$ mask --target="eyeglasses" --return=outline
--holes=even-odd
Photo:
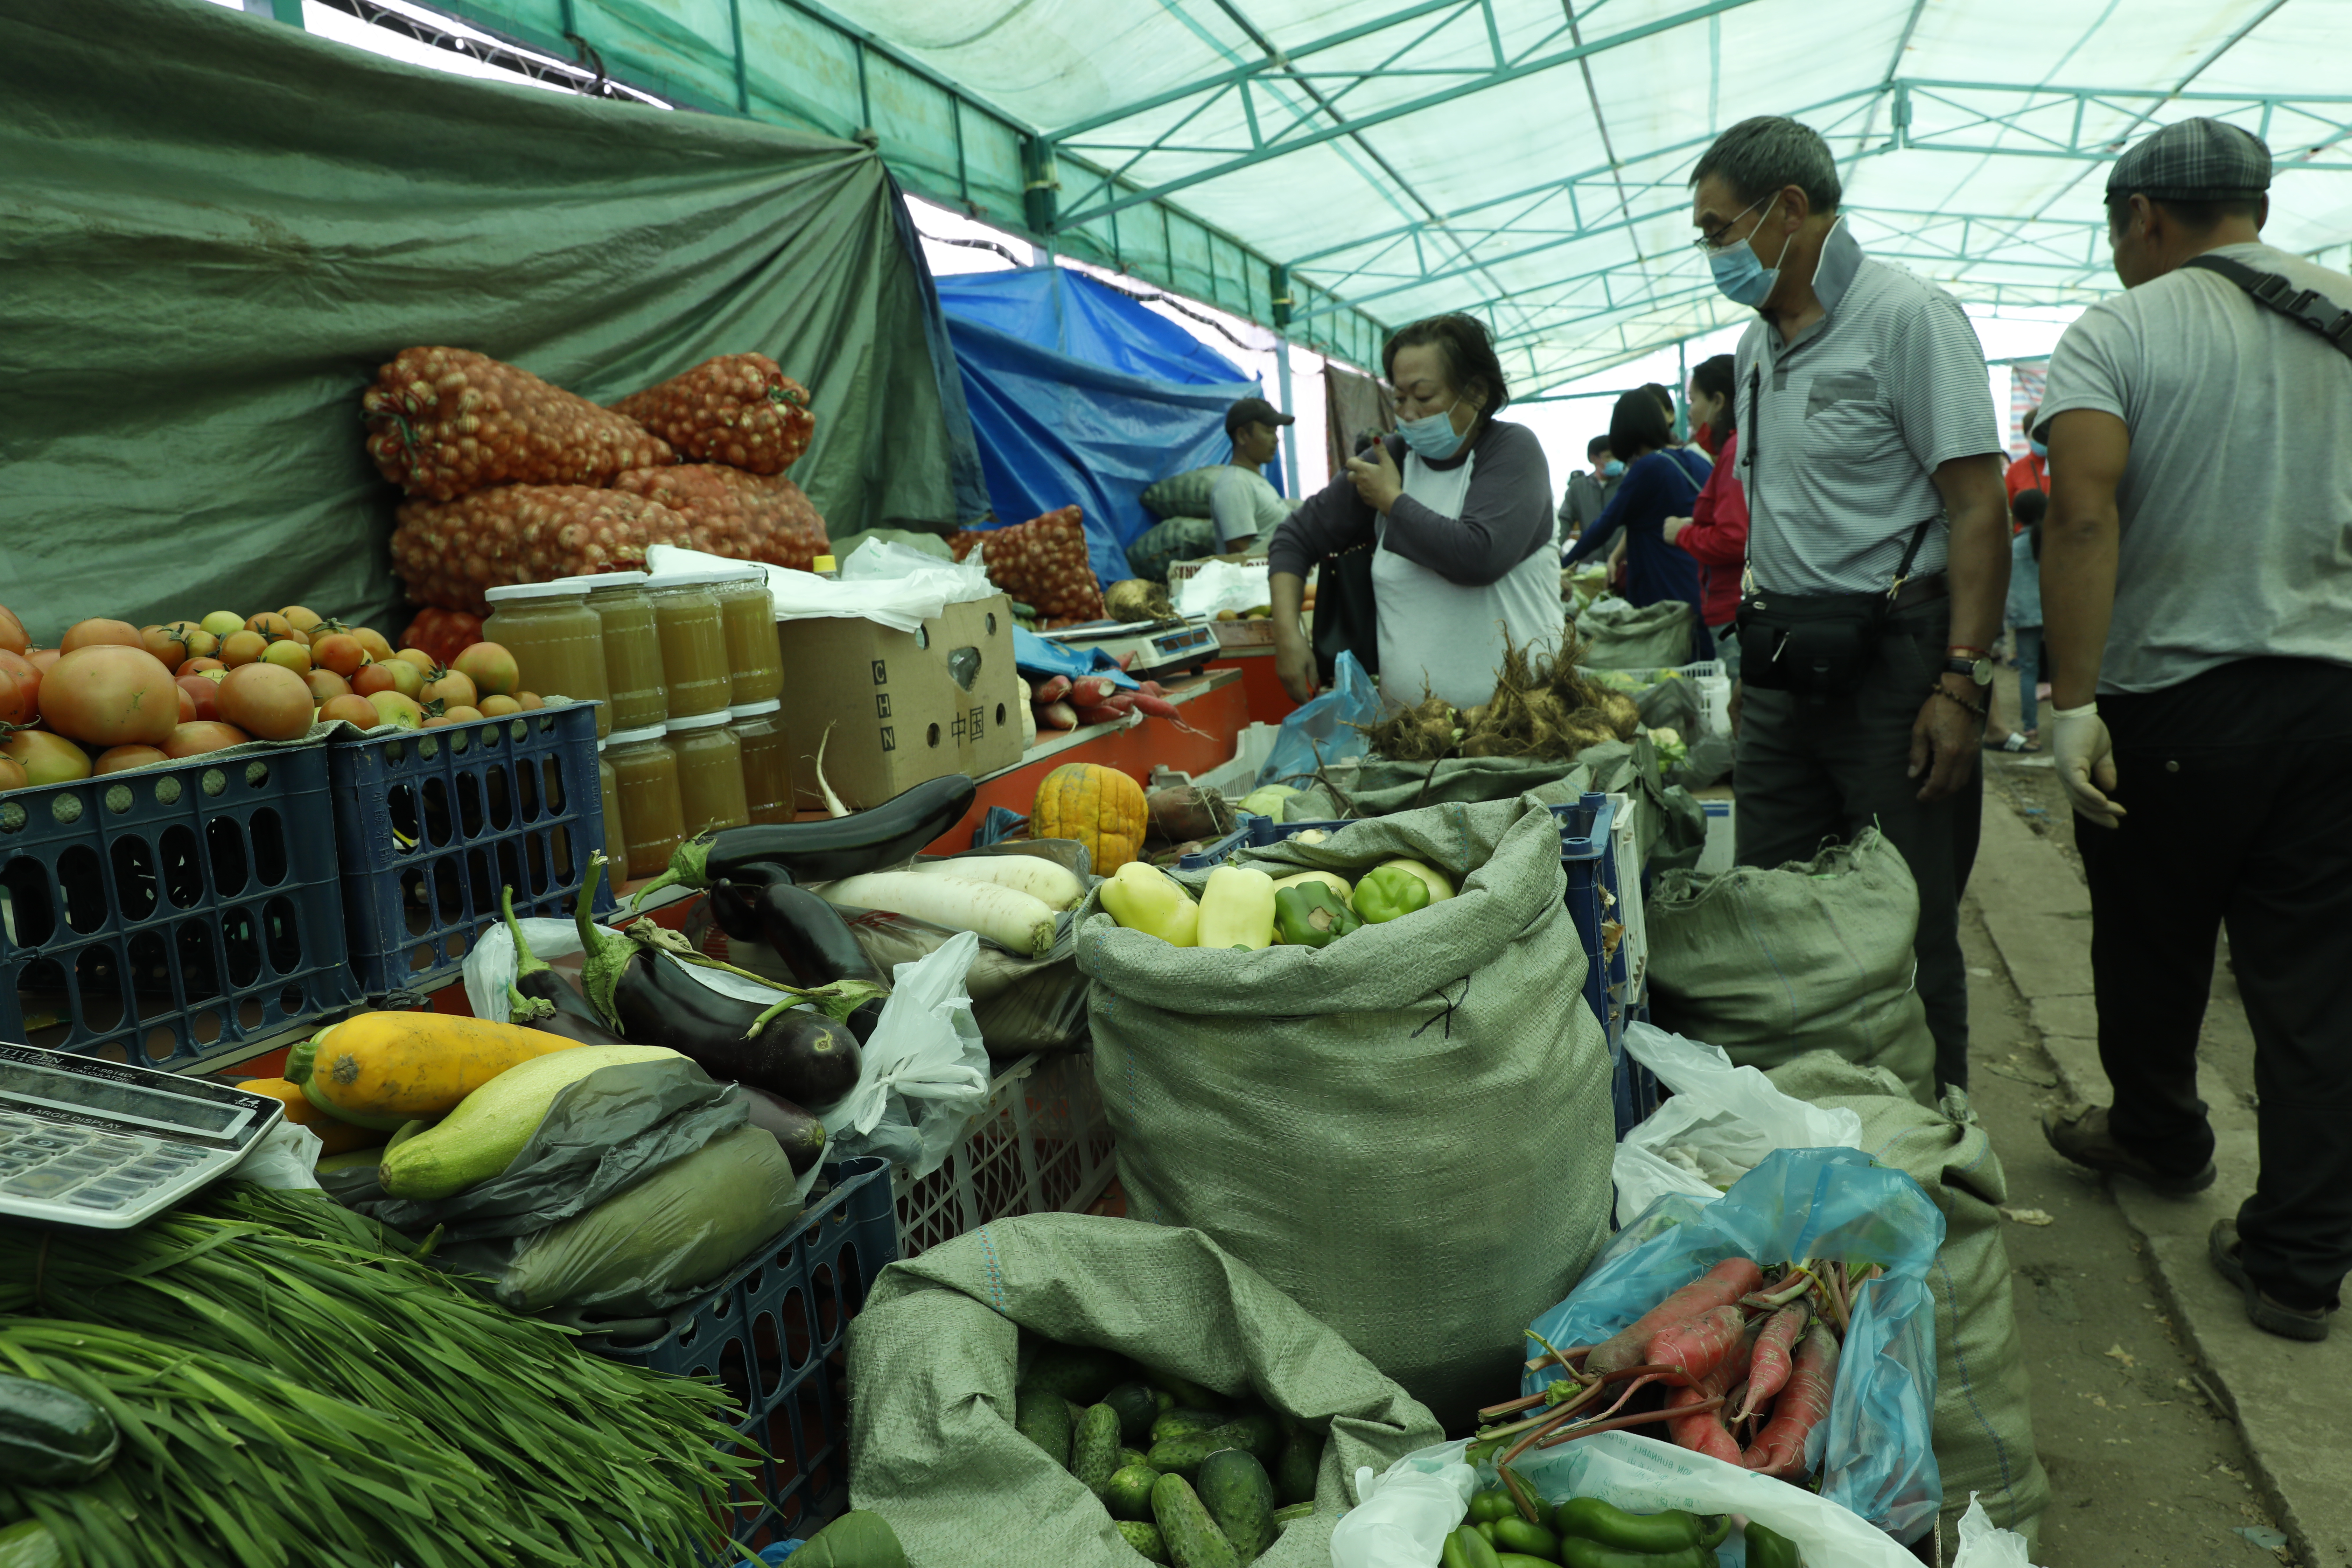
[[[1705,234],[1691,242],[1693,247],[1703,255],[1711,256],[1730,248],[1734,245],[1742,241],[1728,240],[1726,237],[1739,219],[1774,197],[1769,196],[1758,200],[1726,222],[1710,234]]]

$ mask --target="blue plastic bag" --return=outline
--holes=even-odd
[[[1252,787],[1279,783],[1297,785],[1308,781],[1320,765],[1359,758],[1369,752],[1369,740],[1363,727],[1378,723],[1383,712],[1376,687],[1351,653],[1344,651],[1337,658],[1332,688],[1293,710],[1281,723],[1274,746]]]
[[[1097,647],[1075,647],[1039,636],[1017,626],[1013,630],[1016,668],[1025,676],[1048,679],[1064,674],[1074,680],[1092,677],[1108,677],[1114,687],[1124,689],[1139,689],[1140,682],[1119,667],[1108,652]]]
[[[1943,1499],[1931,1434],[1937,1384],[1933,1301],[1926,1281],[1946,1233],[1943,1215],[1917,1182],[1853,1149],[1778,1150],[1717,1199],[1705,1203],[1685,1194],[1664,1194],[1612,1239],[1566,1300],[1537,1318],[1531,1328],[1529,1357],[1541,1353],[1534,1334],[1553,1345],[1598,1344],[1727,1258],[1742,1255],[1766,1266],[1806,1258],[1885,1268],[1886,1274],[1863,1288],[1840,1355],[1829,1418],[1813,1431],[1807,1454],[1822,1470],[1822,1494],[1906,1543],[1933,1527]],[[1525,1376],[1522,1393],[1534,1394],[1563,1375],[1555,1366]]]

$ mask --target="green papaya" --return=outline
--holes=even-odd
[[[1152,1563],[1170,1564],[1171,1561],[1160,1531],[1152,1523],[1123,1520],[1117,1522],[1117,1528],[1129,1547]]]
[[[1124,1465],[1114,1472],[1102,1496],[1107,1509],[1116,1520],[1149,1521],[1151,1517],[1150,1493],[1160,1474],[1145,1464]]]
[[[1067,1402],[1055,1393],[1024,1386],[1016,1393],[1016,1429],[1047,1454],[1058,1465],[1066,1468],[1070,1462],[1073,1434]]]
[[[1021,1382],[1023,1386],[1049,1390],[1085,1407],[1099,1402],[1108,1391],[1127,1379],[1133,1370],[1124,1357],[1107,1350],[1047,1342],[1040,1345]]]
[[[1196,1485],[1197,1495],[1243,1562],[1251,1562],[1271,1545],[1277,1532],[1273,1519],[1276,1503],[1273,1483],[1263,1464],[1255,1456],[1240,1448],[1225,1448],[1212,1454],[1201,1466]]]
[[[1131,1382],[1113,1387],[1102,1396],[1102,1402],[1111,1406],[1119,1415],[1121,1442],[1131,1444],[1148,1440],[1161,1409],[1154,1392],[1139,1382]]]
[[[1226,1538],[1194,1490],[1181,1476],[1164,1473],[1153,1488],[1152,1500],[1155,1521],[1174,1568],[1241,1568],[1242,1558],[1232,1542]]]
[[[1227,1417],[1219,1413],[1192,1408],[1180,1407],[1157,1415],[1149,1430],[1149,1436],[1153,1442],[1171,1437],[1210,1432],[1226,1424]]]
[[[1098,1498],[1104,1497],[1117,1468],[1119,1428],[1118,1414],[1106,1403],[1087,1407],[1076,1426],[1069,1466],[1076,1479]]]
[[[1278,1502],[1285,1506],[1313,1503],[1320,1468],[1322,1440],[1310,1432],[1300,1430],[1287,1438],[1272,1473]]]

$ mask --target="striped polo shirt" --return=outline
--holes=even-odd
[[[1935,519],[1912,565],[1913,577],[1945,570],[1948,530],[1932,473],[1946,461],[2002,450],[1986,364],[1974,328],[1954,298],[1906,270],[1866,257],[1842,219],[1829,232],[1811,287],[1827,314],[1786,345],[1775,325],[1761,319],[1748,329],[1737,350],[1738,467],[1751,516],[1748,557],[1757,589],[1801,596],[1885,591],[1918,522]]]

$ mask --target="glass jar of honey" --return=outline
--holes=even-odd
[[[793,777],[790,739],[780,717],[780,700],[770,700],[731,708],[732,728],[738,745],[750,822],[756,824],[787,823],[795,820]]]
[[[644,584],[653,607],[667,694],[667,713],[670,720],[723,711],[732,701],[733,682],[724,623],[717,593],[719,583],[712,573],[656,574]]]
[[[685,836],[677,763],[660,729],[647,728],[614,733],[610,740],[606,759],[614,773],[625,836],[626,877],[634,881],[661,874]]]
[[[625,877],[627,856],[626,839],[620,803],[617,773],[605,753],[610,742],[599,741],[597,756],[603,821],[603,849],[611,870],[608,874],[614,889]]]
[[[559,695],[595,703],[598,738],[608,736],[612,727],[600,616],[586,605],[586,589],[575,584],[548,583],[493,586],[484,593],[493,613],[483,627],[484,639],[503,646],[516,661],[519,689],[546,698]]]
[[[678,791],[687,835],[745,826],[749,819],[739,744],[728,725],[730,716],[724,711],[672,720],[667,729],[667,742],[676,760]]]
[[[653,607],[644,589],[647,574],[629,571],[583,575],[556,580],[561,584],[584,587],[587,605],[599,615],[611,713],[610,729],[623,731],[664,725],[668,718],[667,696]]]
[[[717,584],[732,676],[730,706],[735,707],[780,699],[782,684],[782,668],[776,629],[774,605],[764,566],[747,565]]]

